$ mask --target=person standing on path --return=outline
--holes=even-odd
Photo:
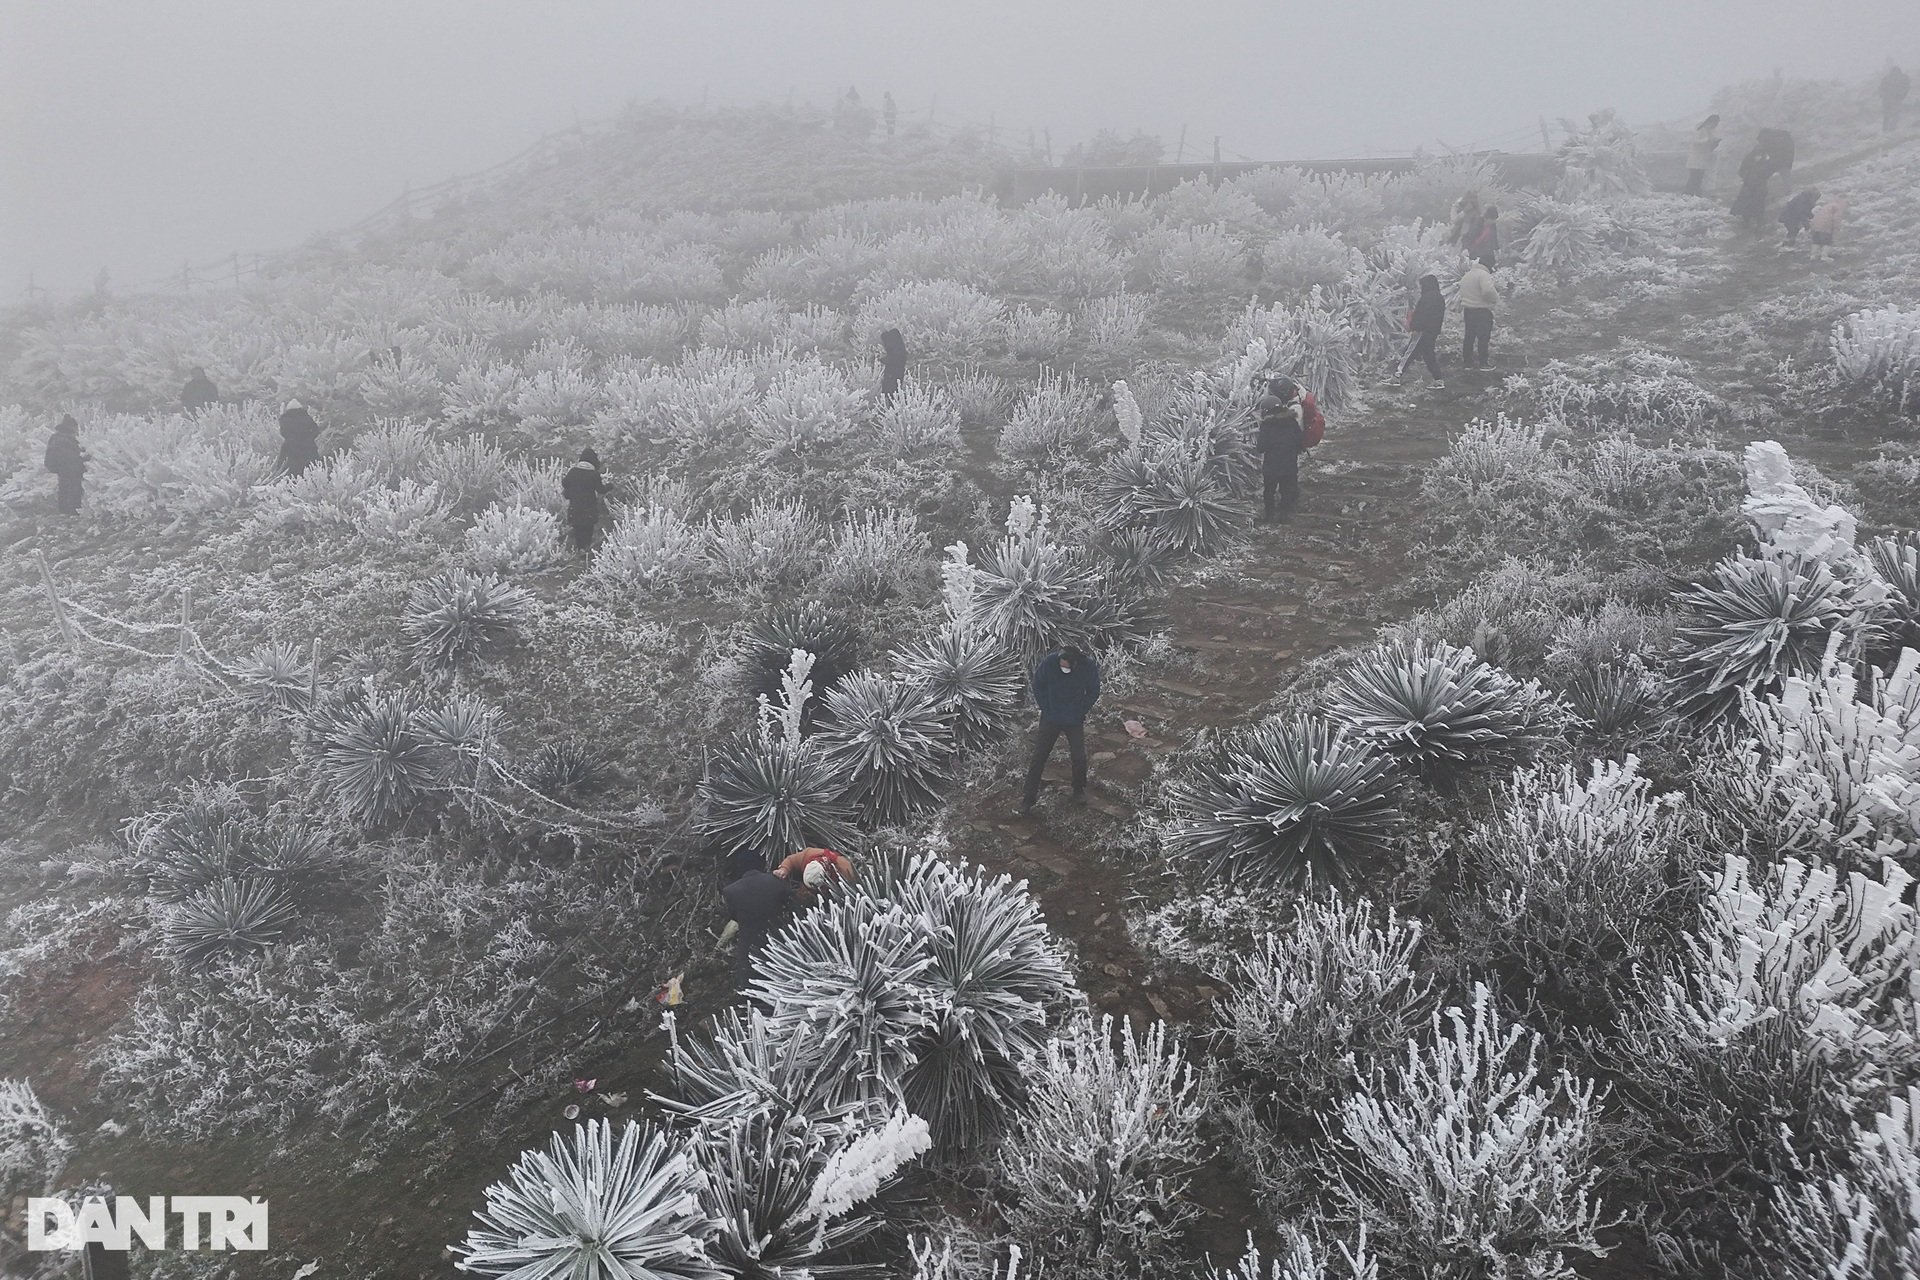
[[[1883,110],[1883,133],[1891,133],[1897,129],[1903,105],[1910,91],[1910,79],[1898,65],[1891,65],[1879,83],[1879,94]]]
[[[1306,397],[1298,383],[1289,378],[1275,378],[1254,405],[1257,420],[1256,450],[1262,455],[1263,519],[1268,523],[1289,519],[1299,500],[1298,468],[1300,455],[1306,447]]]
[[[1496,258],[1500,245],[1498,222],[1499,211],[1496,206],[1488,205],[1484,210],[1478,231],[1468,243],[1466,248],[1467,256],[1472,259],[1486,261],[1490,267]]]
[[[206,375],[204,368],[195,366],[181,393],[182,410],[190,415],[218,402],[218,389]]]
[[[1402,380],[1415,357],[1423,359],[1434,385],[1443,385],[1435,346],[1444,327],[1446,304],[1436,276],[1429,274],[1419,278],[1420,295],[1409,316],[1408,327],[1412,335],[1398,371],[1398,378]]]
[[[898,112],[897,105],[890,91],[885,91],[883,95],[882,104],[882,115],[887,139],[895,138]]]
[[[901,385],[908,362],[908,351],[902,334],[896,327],[881,332],[880,339],[882,350],[882,378],[880,392],[883,400],[891,401]]]
[[[1756,144],[1741,161],[1739,168],[1741,188],[1730,209],[1749,231],[1758,231],[1761,227],[1767,203],[1767,183],[1773,171],[1773,164],[1763,147]]]
[[[603,495],[608,487],[600,471],[597,453],[591,447],[582,451],[578,462],[562,477],[561,492],[567,503],[567,519],[575,549],[584,554],[591,554],[595,531],[604,509]]]
[[[1026,777],[1019,813],[1026,816],[1037,803],[1046,764],[1057,741],[1064,734],[1069,745],[1073,803],[1084,804],[1087,781],[1087,758],[1084,730],[1085,719],[1100,695],[1101,679],[1097,661],[1077,648],[1068,646],[1048,652],[1039,660],[1032,674],[1032,694],[1039,713],[1032,757]]]
[[[79,425],[74,416],[64,415],[51,434],[45,450],[44,465],[57,479],[56,502],[58,511],[64,515],[77,515],[82,504],[84,472],[91,456],[81,447],[78,439]]]
[[[318,440],[320,427],[300,401],[295,400],[288,402],[277,422],[283,441],[277,460],[278,469],[286,475],[297,477],[320,459]]]
[[[1481,258],[1472,265],[1460,281],[1458,299],[1462,309],[1464,337],[1462,358],[1464,367],[1486,369],[1489,365],[1489,348],[1498,296],[1490,259]]]
[[[752,977],[753,961],[766,942],[771,930],[789,905],[798,887],[790,879],[762,868],[750,869],[723,889],[723,900],[728,917],[738,925],[738,934],[735,969],[735,990],[742,993]]]
[[[1458,197],[1453,206],[1447,238],[1447,243],[1465,248],[1479,232],[1483,216],[1477,191],[1469,190]]]
[[[1703,192],[1705,180],[1720,141],[1718,130],[1720,119],[1719,114],[1710,114],[1697,127],[1687,156],[1688,178],[1684,193],[1691,196],[1700,196]]]

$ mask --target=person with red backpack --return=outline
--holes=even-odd
[[[1258,422],[1256,448],[1262,455],[1263,501],[1265,522],[1289,519],[1299,500],[1298,465],[1300,454],[1322,442],[1326,422],[1313,396],[1291,378],[1271,378],[1255,407]],[[1280,502],[1276,510],[1276,491]]]

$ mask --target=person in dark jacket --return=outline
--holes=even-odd
[[[739,925],[735,972],[736,991],[743,991],[751,978],[753,961],[765,943],[772,929],[789,905],[798,886],[784,876],[765,870],[764,866],[747,871],[723,889],[723,900],[728,917]]]
[[[1879,94],[1883,109],[1883,132],[1893,132],[1898,126],[1902,107],[1910,91],[1910,79],[1898,65],[1889,66],[1879,85]]]
[[[598,454],[589,447],[583,451],[578,462],[562,477],[561,492],[567,503],[567,517],[575,549],[583,553],[591,553],[596,526],[604,511],[603,495],[608,487],[600,472]]]
[[[279,470],[290,476],[297,476],[321,459],[318,444],[319,426],[301,402],[295,400],[288,403],[279,418],[279,430],[283,440],[277,462]]]
[[[1774,170],[1773,163],[1762,146],[1756,144],[1741,161],[1738,172],[1741,182],[1740,190],[1730,209],[1749,230],[1760,230],[1767,203],[1767,183]]]
[[[181,394],[181,402],[184,413],[193,414],[206,407],[216,403],[218,399],[218,390],[201,367],[195,367]]]
[[[881,393],[883,399],[891,400],[899,389],[907,366],[908,352],[900,330],[891,328],[879,335],[883,350]]]
[[[1466,253],[1469,258],[1476,260],[1496,259],[1500,243],[1498,223],[1499,210],[1491,204],[1484,208],[1478,230],[1466,246]]]
[[[69,515],[78,514],[82,502],[84,472],[90,456],[81,446],[78,438],[79,424],[72,415],[65,415],[53,430],[45,450],[44,466],[57,477],[56,501],[59,513]]]
[[[1785,244],[1789,246],[1796,244],[1798,236],[1810,223],[1820,196],[1819,190],[1809,188],[1798,193],[1783,204],[1778,219],[1786,229]]]
[[[1258,425],[1256,449],[1262,456],[1263,498],[1264,519],[1269,522],[1289,518],[1299,499],[1298,464],[1305,440],[1301,387],[1291,379],[1279,378],[1271,381],[1255,405]],[[1276,509],[1276,492],[1280,503]]]
[[[1436,276],[1429,274],[1420,278],[1420,295],[1409,318],[1410,341],[1397,374],[1402,379],[1415,357],[1423,360],[1435,385],[1441,384],[1441,372],[1435,346],[1444,326],[1446,303]]]
[[[1084,803],[1087,783],[1087,759],[1083,723],[1102,691],[1098,662],[1079,649],[1069,646],[1048,652],[1038,661],[1031,676],[1032,694],[1040,716],[1019,812],[1024,816],[1037,804],[1045,767],[1058,738],[1066,736],[1070,753],[1073,803]]]

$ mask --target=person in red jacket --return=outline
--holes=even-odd
[[[852,883],[855,878],[854,863],[845,855],[829,849],[810,847],[790,855],[781,861],[774,873],[794,883],[801,901],[810,901],[830,881]]]

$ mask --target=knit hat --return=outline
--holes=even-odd
[[[807,864],[803,872],[803,883],[809,889],[817,890],[826,883],[829,873],[826,863],[820,859]]]
[[[597,470],[600,465],[600,460],[596,451],[590,447],[583,450],[579,457],[579,461],[589,463]]]
[[[303,411],[305,407],[301,402],[296,399],[288,402],[284,407],[283,412],[288,412]]]

